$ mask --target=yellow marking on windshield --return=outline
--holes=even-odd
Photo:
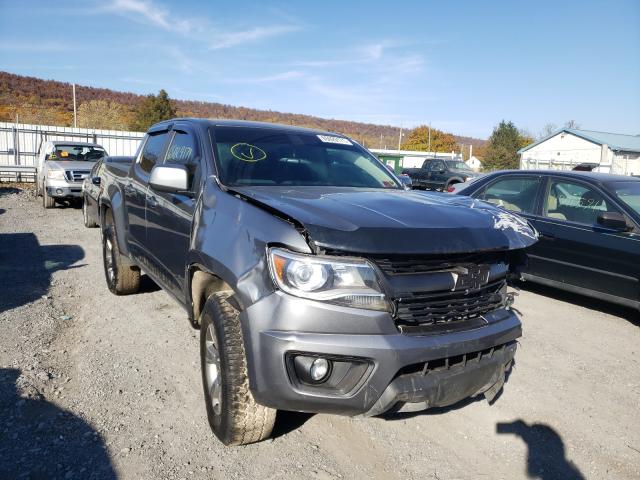
[[[267,156],[266,152],[260,148],[256,146],[246,143],[238,143],[233,145],[230,150],[232,155],[239,160],[252,163],[264,160]]]

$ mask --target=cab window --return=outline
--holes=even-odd
[[[191,189],[195,188],[199,181],[200,175],[200,164],[196,139],[192,134],[180,131],[176,131],[167,150],[165,157],[164,164],[168,166],[173,165],[182,165],[186,167],[189,173],[189,184]]]
[[[478,198],[513,212],[534,214],[537,193],[541,181],[539,177],[508,177],[496,181],[485,188],[478,196]]]
[[[598,216],[605,212],[619,212],[605,198],[596,188],[577,182],[556,179],[552,179],[549,185],[545,198],[543,213],[545,217],[588,225],[593,225],[597,223]]]
[[[439,161],[435,161],[431,162],[430,167],[430,171],[433,172],[438,172],[446,170],[445,163],[442,161],[437,160]]]
[[[158,161],[161,154],[167,136],[167,132],[166,132],[149,135],[144,147],[139,163],[140,169],[147,174],[150,174],[153,168]]]

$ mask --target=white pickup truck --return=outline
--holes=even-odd
[[[37,193],[43,197],[43,208],[53,208],[57,201],[70,200],[80,200],[82,196],[82,182],[89,174],[95,162],[108,155],[102,146],[96,144],[67,141],[48,141],[43,143],[39,153],[37,165]]]

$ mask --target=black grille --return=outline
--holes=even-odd
[[[396,319],[400,330],[404,333],[435,333],[439,331],[448,331],[460,329],[467,329],[481,326],[485,324],[482,315],[497,309],[504,305],[504,297],[502,291],[507,282],[503,279],[475,290],[427,292],[415,292],[395,300],[396,310]]]
[[[83,180],[89,175],[90,171],[91,170],[66,170],[66,175],[68,180],[74,182],[79,182]]]
[[[386,257],[373,257],[371,258],[385,274],[393,276],[397,275],[418,274],[428,273],[437,270],[450,268],[463,264],[488,264],[506,262],[506,256],[505,252],[490,252],[488,253],[458,254],[442,256],[438,255],[428,256],[408,256]]]
[[[458,367],[463,367],[472,362],[479,363],[484,360],[489,359],[502,354],[506,351],[514,351],[516,346],[516,342],[509,342],[504,344],[482,350],[449,357],[442,358],[410,365],[404,367],[397,373],[395,378],[404,375],[408,375],[418,374],[427,375],[432,372],[437,372],[452,369]]]

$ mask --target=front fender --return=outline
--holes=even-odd
[[[200,264],[208,272],[220,278],[232,288],[239,306],[244,309],[274,291],[267,264],[267,248],[271,245],[280,245],[304,253],[313,253],[304,238],[294,225],[258,206],[222,190],[213,182],[207,182],[200,200],[201,205],[196,210],[195,222],[187,265]]]

